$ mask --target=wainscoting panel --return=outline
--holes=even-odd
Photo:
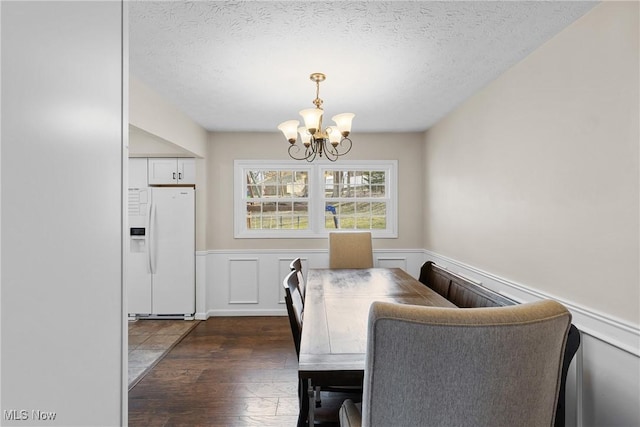
[[[583,423],[578,426],[640,426],[640,408],[639,404],[640,392],[640,362],[637,356],[622,350],[588,334],[583,332],[582,337],[582,383],[581,392],[578,398],[578,410]]]
[[[259,304],[259,260],[255,258],[239,259],[241,258],[230,258],[229,263],[229,304]]]
[[[406,271],[407,269],[407,262],[406,258],[402,258],[378,257],[376,263],[377,266],[383,268],[400,268]]]

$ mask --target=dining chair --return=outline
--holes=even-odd
[[[300,349],[300,343],[302,328],[302,322],[304,305],[299,287],[299,281],[297,273],[295,270],[291,270],[287,275],[283,281],[283,286],[285,290],[285,301],[295,348],[297,356],[299,357]]]
[[[290,270],[296,271],[298,277],[299,287],[303,302],[304,302],[306,290],[306,283],[302,271],[302,263],[299,257],[293,260],[290,264]]]
[[[329,264],[330,268],[355,268],[373,268],[373,262],[372,241],[371,232],[333,232],[329,234],[329,256],[330,260]]]
[[[555,420],[554,427],[565,427],[566,422],[565,418],[566,412],[566,402],[565,395],[568,370],[573,358],[577,352],[581,341],[580,332],[575,325],[571,324],[567,337],[567,341],[562,366],[562,371],[561,382]]]
[[[374,301],[369,312],[363,399],[360,407],[351,400],[345,401],[340,410],[340,426],[397,426],[553,426],[558,396],[564,351],[572,316],[562,304],[550,300],[504,307],[459,309],[427,307]]]
[[[285,290],[285,302],[297,358],[299,358],[302,327],[303,311],[303,303],[299,289],[298,276],[296,270],[291,270],[287,275],[283,281],[283,286]],[[297,426],[304,426],[307,417],[303,405],[304,392],[308,386],[307,380],[299,380],[298,385],[298,394],[300,406],[298,421]]]

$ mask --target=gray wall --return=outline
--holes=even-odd
[[[635,2],[603,2],[464,103],[427,132],[425,139],[425,226],[424,235],[425,249],[485,273],[484,282],[492,275],[511,281],[509,292],[525,288],[543,297],[558,299],[569,306],[584,337],[578,358],[578,421],[585,426],[640,426],[640,353],[638,327],[640,320],[640,254],[639,77],[639,4]]]
[[[1,144],[1,368],[0,406],[3,425],[111,426],[122,424],[126,418],[126,372],[123,363],[126,324],[122,310],[122,240],[123,60],[122,3],[116,2],[3,2],[1,6],[2,111]],[[55,412],[54,420],[38,420],[36,411]]]
[[[428,131],[425,140],[425,248],[492,273],[636,325],[640,324],[640,273],[638,262],[640,258],[639,92],[638,2],[606,2],[599,5],[482,90]]]
[[[248,249],[327,249],[327,239],[234,239],[234,220],[233,175],[234,160],[250,160],[261,159],[290,160],[287,151],[289,144],[280,132],[266,133],[252,132],[212,132],[210,136],[207,158],[207,250]],[[421,181],[420,177],[422,173],[421,161],[423,148],[423,137],[421,133],[353,133],[353,149],[342,159],[347,160],[398,160],[398,239],[374,239],[374,248],[411,248],[422,248],[422,213],[419,208],[422,204]]]

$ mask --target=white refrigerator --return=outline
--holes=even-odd
[[[129,189],[128,211],[129,215],[129,243],[126,270],[126,280],[129,316],[144,317],[172,317],[193,318],[195,311],[195,189],[190,187],[144,187]]]

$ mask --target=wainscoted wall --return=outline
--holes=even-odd
[[[278,315],[286,315],[286,311],[282,281],[289,271],[289,264],[297,257],[301,257],[304,273],[309,268],[328,268],[328,251],[324,249],[306,249],[304,250],[262,250],[258,251],[244,250],[214,250],[197,253],[197,311],[196,318],[205,319],[211,316]],[[401,268],[417,277],[424,258],[423,249],[403,250],[388,249],[374,251],[374,264],[379,267],[396,267]]]
[[[422,264],[429,259],[482,285],[520,302],[529,302],[547,298],[556,299],[569,308],[573,316],[573,322],[581,331],[581,346],[570,369],[567,387],[567,426],[640,426],[640,408],[637,403],[640,392],[640,328],[624,321],[593,311],[569,301],[527,287],[435,253],[421,249],[374,250],[374,263],[376,267],[400,267],[417,278]],[[215,250],[198,252],[196,257],[197,319],[203,320],[213,316],[241,316],[286,315],[282,282],[289,270],[289,264],[296,257],[301,257],[304,273],[309,268],[327,268],[329,252],[325,249],[306,250]]]
[[[640,408],[638,404],[640,393],[640,328],[627,322],[594,311],[553,295],[541,292],[432,252],[424,250],[425,258],[475,281],[479,284],[520,302],[531,302],[542,299],[553,299],[562,303],[572,312],[573,322],[581,332],[581,345],[569,370],[567,386],[567,426],[616,426],[623,427],[640,426]]]

